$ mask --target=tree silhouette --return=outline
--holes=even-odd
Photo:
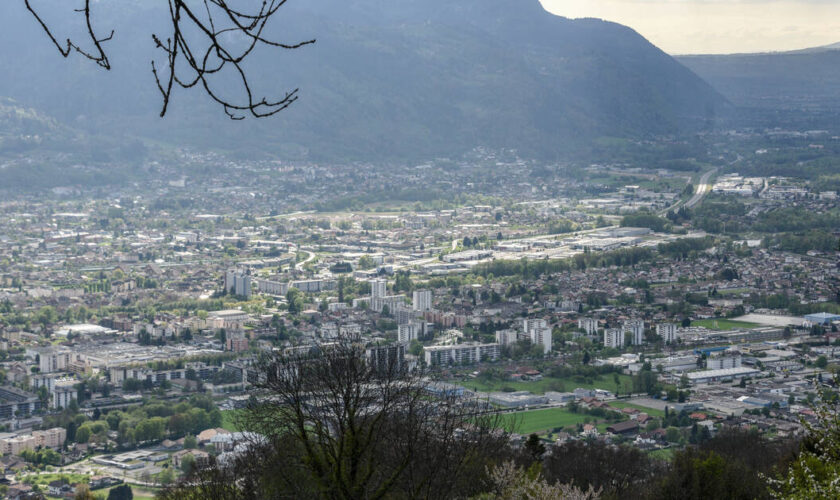
[[[164,37],[152,33],[154,45],[165,57],[165,64],[159,65],[152,61],[152,72],[163,100],[160,116],[166,116],[174,88],[190,89],[196,87],[202,88],[211,100],[219,104],[231,119],[242,120],[248,115],[257,118],[268,117],[285,109],[298,99],[298,87],[274,99],[255,96],[243,65],[248,57],[260,46],[290,50],[314,43],[314,39],[290,44],[267,39],[264,33],[268,24],[287,0],[259,0],[254,8],[231,7],[226,0],[167,0],[170,17],[167,24],[172,31]],[[49,25],[29,0],[24,0],[25,5],[64,58],[75,52],[94,62],[106,70],[111,70],[111,63],[104,45],[113,39],[115,33],[112,29],[107,36],[98,35],[94,27],[91,0],[84,0],[84,6],[74,11],[84,16],[88,41],[82,44],[68,38],[63,42],[58,39]],[[241,95],[236,99],[223,94],[213,82],[229,75],[238,83]],[[93,48],[82,48],[89,44]]]

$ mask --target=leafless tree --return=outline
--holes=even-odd
[[[485,403],[470,400],[450,391],[428,391],[430,383],[421,370],[410,370],[393,355],[371,362],[358,339],[342,339],[332,344],[322,345],[314,351],[273,354],[262,360],[259,371],[265,378],[257,384],[259,394],[241,417],[239,425],[258,436],[245,453],[238,454],[226,472],[204,472],[172,490],[167,498],[326,498],[334,499],[435,498],[467,497],[491,488],[486,467],[499,463],[507,449],[507,435],[498,429],[500,417]],[[230,483],[239,485],[233,496],[217,496],[218,492],[228,491]]]
[[[266,38],[266,28],[287,0],[256,0],[253,8],[242,7],[249,1],[238,0],[237,6],[231,6],[227,0],[166,0],[168,4],[170,33],[165,36],[151,34],[155,47],[163,53],[166,61],[162,68],[152,60],[152,71],[163,101],[160,117],[166,116],[174,88],[189,89],[195,87],[201,87],[212,100],[220,105],[231,119],[240,120],[249,115],[258,118],[271,116],[285,109],[298,99],[298,88],[284,93],[280,98],[256,97],[244,67],[245,60],[260,46],[290,50],[314,43],[315,39],[294,43],[283,43]],[[30,0],[24,0],[27,9],[35,18],[62,56],[67,57],[74,52],[91,60],[104,69],[111,70],[111,63],[104,45],[115,37],[112,29],[107,36],[100,36],[94,28],[91,0],[83,0],[84,5],[75,11],[85,17],[87,43],[79,43],[69,38],[61,42]],[[214,86],[213,80],[228,74],[238,83],[242,95],[238,98],[231,98]]]

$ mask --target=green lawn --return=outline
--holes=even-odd
[[[718,331],[741,329],[749,329],[758,327],[760,324],[739,321],[724,319],[706,319],[702,320],[692,321],[692,326],[704,327],[713,330],[720,330]]]
[[[32,478],[32,484],[37,484],[46,485],[55,480],[65,479],[71,483],[81,483],[79,482],[88,483],[89,481],[89,476],[81,474],[65,473],[40,473],[36,474],[30,474],[25,477],[28,478]]]
[[[524,381],[518,382],[494,379],[486,380],[478,378],[449,380],[448,382],[462,386],[469,390],[484,392],[499,392],[506,388],[512,389],[516,391],[528,391],[538,395],[549,391],[562,392],[572,392],[575,388],[594,389],[603,389],[614,393],[617,389],[613,374],[608,374],[589,382],[574,377],[560,378],[546,377],[538,381]],[[618,373],[618,378],[621,388],[621,392],[628,392],[632,385],[632,377]]]
[[[565,427],[574,426],[587,420],[591,422],[596,419],[589,415],[573,413],[563,408],[553,408],[551,409],[546,409],[512,413],[503,415],[504,426],[506,430],[522,434],[541,433],[559,427]]]
[[[134,500],[154,500],[156,496],[156,490],[149,488],[131,485]],[[91,490],[95,497],[96,496],[102,495],[106,498],[112,488],[105,488],[107,489]]]
[[[237,413],[243,410],[226,410],[221,412],[222,414],[222,428],[232,432],[235,432],[239,430],[236,425],[235,421]]]
[[[646,413],[652,417],[664,417],[664,411],[635,404],[631,403],[610,401],[609,403],[611,407],[618,408],[618,409],[625,408],[635,408],[641,411]]]
[[[675,453],[675,448],[666,448],[664,449],[659,449],[648,452],[648,455],[652,458],[670,462],[673,458]]]

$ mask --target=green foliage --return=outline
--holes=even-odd
[[[803,443],[801,453],[779,480],[774,482],[776,498],[799,500],[826,500],[840,498],[840,436],[840,405],[836,398],[830,398],[827,391],[823,391],[823,400],[814,407],[818,422],[805,424],[809,434]]]
[[[656,232],[665,232],[669,225],[669,221],[654,214],[646,213],[639,213],[627,215],[621,221],[621,227],[639,227],[648,228]]]
[[[131,486],[126,484],[122,484],[111,489],[108,495],[107,500],[133,500],[133,492]]]

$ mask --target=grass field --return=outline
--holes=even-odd
[[[222,428],[232,432],[235,432],[239,430],[236,425],[235,421],[237,413],[243,410],[226,410],[221,412],[222,414]]]
[[[667,448],[663,449],[654,450],[647,453],[651,458],[655,458],[661,460],[670,462],[673,458],[675,453],[675,448]]]
[[[635,408],[641,411],[646,413],[652,417],[664,417],[664,411],[652,408],[645,407],[640,405],[624,402],[610,401],[609,403],[611,407],[618,408],[618,409],[625,408]]]
[[[579,414],[573,413],[563,408],[548,409],[511,413],[503,416],[504,426],[507,431],[523,434],[540,433],[551,430],[558,427],[565,427],[574,426],[587,420],[593,421],[593,417],[583,414]]]
[[[692,321],[692,326],[704,327],[709,329],[722,331],[740,329],[747,329],[759,327],[759,324],[725,319],[706,319],[702,320]]]
[[[469,390],[484,392],[499,392],[506,388],[514,389],[516,391],[527,391],[537,394],[543,394],[548,391],[563,392],[570,392],[577,388],[592,389],[603,389],[614,393],[617,388],[614,378],[611,373],[589,382],[574,377],[566,378],[560,378],[546,377],[538,381],[524,381],[518,382],[502,380],[494,380],[471,379],[463,380],[457,379],[448,381],[454,384],[462,386]],[[621,388],[621,392],[628,392],[632,386],[632,377],[619,373],[618,378]]]

